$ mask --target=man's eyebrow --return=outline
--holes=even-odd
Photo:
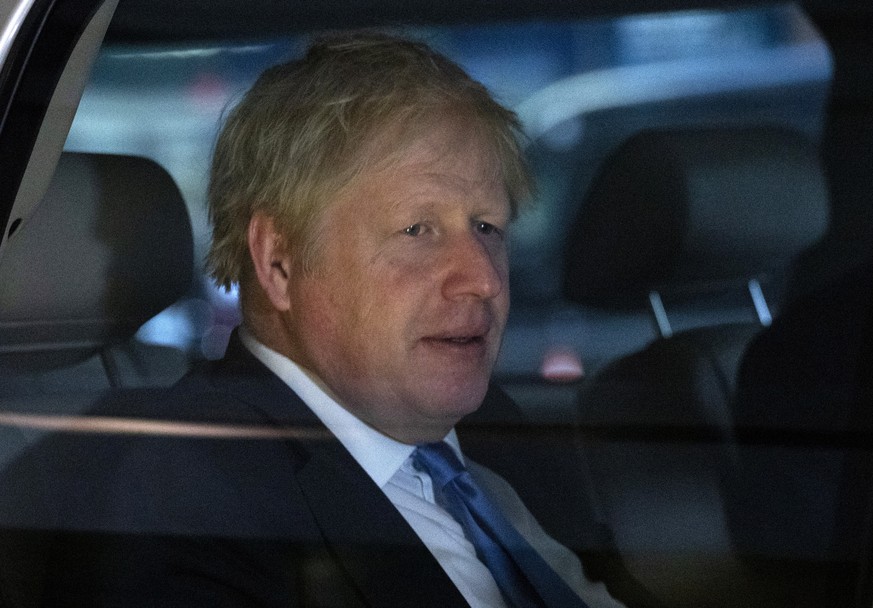
[[[425,215],[434,213],[439,203],[438,197],[429,197],[423,188],[416,188],[412,190],[395,197],[388,207],[389,213],[396,214],[412,212]]]

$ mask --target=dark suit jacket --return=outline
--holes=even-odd
[[[10,594],[24,605],[75,606],[362,606],[447,607],[467,605],[440,566],[383,493],[302,401],[234,338],[224,359],[194,371],[168,392],[132,391],[118,395],[96,412],[128,417],[293,429],[298,436],[282,439],[241,439],[164,436],[62,436],[48,449],[37,450],[18,467],[19,487],[38,488],[29,505],[20,510],[30,520],[18,522],[11,543],[48,556],[36,571],[20,573],[25,592]],[[486,400],[510,411],[514,407],[503,394],[495,393]],[[580,527],[582,535],[599,528],[593,520]],[[43,529],[36,534],[20,531],[31,526]]]

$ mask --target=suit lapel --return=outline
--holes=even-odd
[[[367,604],[373,606],[460,607],[468,605],[436,560],[389,500],[338,442],[313,448],[311,458],[298,474],[298,483],[329,546]]]
[[[467,607],[467,603],[423,543],[389,500],[348,452],[292,390],[249,353],[234,334],[226,356],[214,377],[216,383],[279,425],[301,427],[315,432],[313,439],[286,441],[295,479],[330,552],[366,606],[408,606],[440,608]]]

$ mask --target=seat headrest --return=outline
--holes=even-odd
[[[564,292],[570,300],[593,306],[612,306],[629,300],[642,302],[650,290],[686,289],[759,277],[781,268],[825,233],[829,219],[827,190],[816,147],[798,132],[773,127],[737,128],[714,128],[643,131],[627,141],[608,159],[595,180],[568,236],[565,261]]]
[[[10,238],[0,264],[0,352],[34,353],[47,350],[65,352],[71,357],[86,357],[105,345],[130,338],[144,322],[188,292],[192,281],[193,245],[191,225],[182,196],[169,174],[153,161],[138,157],[75,153],[63,153],[44,199]]]

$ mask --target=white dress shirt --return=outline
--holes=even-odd
[[[319,381],[289,359],[257,341],[251,334],[241,327],[240,338],[251,353],[289,386],[336,437],[389,499],[429,550],[472,608],[505,608],[505,603],[491,573],[476,555],[475,548],[466,538],[462,528],[447,511],[435,502],[431,478],[427,473],[415,469],[410,458],[416,446],[398,442],[366,424],[340,405],[319,385]],[[506,481],[484,467],[465,459],[460,449],[456,435],[453,429],[445,439],[481,486],[500,506],[504,513],[526,539],[571,587],[593,608],[618,608],[623,606],[610,596],[603,585],[593,583],[585,577],[581,564],[576,556],[545,533]]]

